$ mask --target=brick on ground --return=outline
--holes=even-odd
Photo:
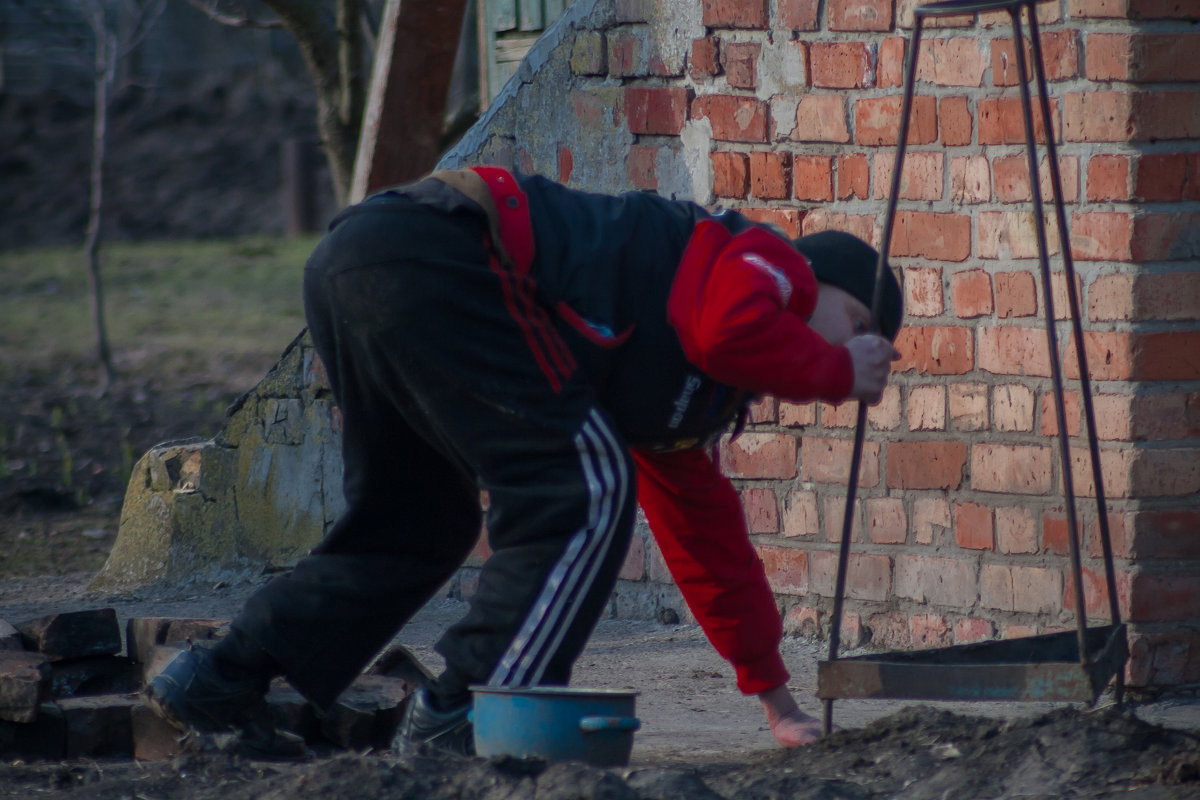
[[[116,655],[122,649],[121,634],[115,609],[107,608],[55,614],[24,621],[16,625],[22,636],[25,648],[42,653],[50,660],[59,660],[98,655]]]
[[[0,651],[0,719],[18,723],[29,723],[36,719],[40,702],[47,696],[50,670],[46,657],[42,654],[19,651]]]
[[[130,618],[126,625],[126,645],[128,654],[132,659],[145,664],[153,647],[173,643],[191,641],[207,641],[221,638],[228,632],[229,620],[208,619],[153,617]]]
[[[157,761],[170,759],[182,753],[184,749],[182,743],[185,735],[161,717],[142,702],[133,706],[130,710],[133,758],[143,761]]]
[[[73,758],[88,756],[131,756],[133,752],[131,710],[142,702],[136,694],[108,694],[94,696],[65,698],[43,705],[42,714],[59,715],[63,718],[66,737],[66,757]]]
[[[50,663],[49,694],[54,698],[137,692],[141,687],[141,677],[139,665],[127,657],[106,655],[59,661]]]
[[[9,623],[0,619],[0,651],[7,650],[24,650],[24,645],[19,631]]]

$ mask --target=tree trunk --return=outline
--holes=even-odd
[[[93,318],[95,327],[98,360],[102,369],[100,380],[100,393],[107,393],[116,376],[109,342],[104,309],[103,287],[100,266],[100,249],[102,230],[103,188],[106,154],[109,89],[115,76],[116,44],[108,29],[102,0],[92,0],[91,23],[95,40],[94,101],[94,117],[90,179],[89,217],[85,240]]]

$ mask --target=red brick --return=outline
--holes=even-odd
[[[936,614],[915,614],[909,618],[912,646],[921,647],[942,647],[951,645],[953,641],[950,625],[944,616]]]
[[[991,196],[990,183],[990,165],[986,156],[967,156],[951,158],[951,200],[956,203],[973,204],[988,202]]]
[[[793,141],[810,141],[840,143],[846,143],[850,141],[845,98],[840,94],[807,94],[800,99],[796,114],[796,126],[790,136]]]
[[[868,31],[885,32],[892,30],[893,13],[892,2],[888,0],[829,0],[827,8],[827,25],[830,31]]]
[[[896,556],[893,579],[894,593],[898,597],[932,605],[953,608],[968,608],[973,606],[978,596],[973,562],[960,559],[909,554]]]
[[[802,481],[847,485],[853,444],[852,440],[804,436],[800,448],[801,467],[800,472]],[[872,487],[879,483],[879,444],[875,442],[864,442],[859,477],[859,487]]]
[[[861,154],[837,155],[837,199],[843,200],[852,199],[868,199],[870,172],[869,164],[866,156]]]
[[[797,605],[790,608],[784,613],[783,622],[784,635],[800,637],[810,640],[820,639],[822,635],[821,621],[822,615],[820,611],[812,606]]]
[[[767,139],[767,106],[765,102],[752,98],[727,95],[704,95],[696,98],[692,104],[692,116],[698,119],[708,119],[712,126],[714,139],[721,141],[750,142],[766,143]]]
[[[1060,509],[1055,509],[1042,514],[1042,552],[1058,555],[1065,555],[1069,553],[1070,543],[1070,528],[1067,522],[1066,513]],[[1082,525],[1077,518],[1077,529]],[[1076,541],[1078,542],[1082,539],[1077,535]]]
[[[903,544],[907,536],[907,520],[903,500],[899,498],[884,497],[866,499],[866,522],[869,540],[877,544]]]
[[[1035,316],[1038,310],[1036,282],[1031,272],[1002,272],[995,275],[996,315],[1000,318]]]
[[[597,93],[579,90],[572,90],[569,97],[573,115],[579,124],[583,126],[608,130],[616,127],[617,109],[621,104],[612,100],[613,95],[609,94],[602,95]]]
[[[973,132],[973,117],[966,97],[941,97],[938,102],[938,112],[941,142],[945,147],[965,146],[971,144]]]
[[[687,118],[689,92],[685,88],[648,88],[626,87],[625,92],[625,110],[630,132],[635,134],[658,135],[679,135]]]
[[[703,81],[720,74],[720,38],[710,36],[693,40],[688,65],[689,74],[692,79],[698,81]]]
[[[981,259],[996,260],[1035,258],[1039,255],[1037,236],[1033,214],[1029,212],[1008,212],[980,211],[977,216],[977,254]],[[1048,214],[1043,221],[1049,255],[1059,254],[1059,242],[1053,216]]]
[[[856,424],[858,407],[856,403],[846,402],[841,404],[819,403],[821,425],[828,428],[852,428]]]
[[[1132,575],[1130,590],[1130,622],[1184,622],[1200,617],[1200,576],[1187,574],[1149,574],[1139,571]]]
[[[646,579],[646,548],[645,539],[635,534],[632,538],[621,568],[618,574],[618,579],[633,581],[642,581]]]
[[[846,89],[859,89],[873,87],[873,76],[870,53],[866,44],[862,42],[813,42],[809,47],[812,85],[819,88]]]
[[[1200,331],[1168,331],[1148,333],[1085,331],[1084,335],[1088,366],[1093,380],[1122,380],[1171,381],[1194,380],[1200,378]],[[1077,360],[1072,350],[1064,358],[1066,376],[1073,378],[1078,377]]]
[[[1172,559],[1200,559],[1200,508],[1178,508],[1158,510],[1140,510],[1134,514],[1132,542],[1130,546],[1132,556],[1139,559],[1167,558]]]
[[[632,145],[626,157],[626,174],[634,189],[652,191],[657,190],[658,184],[656,170],[656,160],[661,148],[642,145]]]
[[[570,63],[573,75],[586,75],[601,76],[607,74],[607,65],[606,56],[607,50],[604,33],[597,31],[579,31],[572,46]]]
[[[743,153],[717,151],[710,154],[714,172],[713,185],[713,192],[717,197],[746,198],[749,191],[749,160],[747,155]]]
[[[974,368],[974,356],[973,339],[969,327],[903,327],[896,338],[896,347],[902,357],[894,363],[893,371],[902,372],[915,369],[922,374],[944,375],[964,374]]]
[[[1145,213],[1134,218],[1130,249],[1133,261],[1168,261],[1183,260],[1192,261],[1200,259],[1200,245],[1195,238],[1195,231],[1200,228],[1200,212],[1180,212],[1167,213]]]
[[[971,216],[963,214],[913,211],[897,212],[890,249],[891,256],[901,257],[922,257],[934,260],[960,262],[970,256],[971,244]]]
[[[951,295],[955,314],[963,319],[991,315],[994,309],[993,295],[990,276],[982,269],[971,269],[954,273],[951,277]]]
[[[795,490],[788,493],[785,499],[782,520],[782,533],[785,537],[810,536],[818,534],[820,530],[818,506],[815,492],[799,490]]]
[[[964,617],[955,621],[953,628],[954,644],[965,644],[986,641],[993,639],[995,635],[995,625],[989,620],[976,617]]]
[[[747,521],[748,529],[751,534],[775,534],[779,532],[779,516],[775,493],[773,489],[747,489],[741,492],[741,497],[744,513]]]
[[[828,202],[833,200],[833,157],[822,155],[796,155],[792,163],[792,173],[794,184],[794,199],[817,202]]]
[[[988,64],[980,45],[980,39],[974,35],[931,39],[922,41],[917,66],[917,79],[941,86],[980,87]]]
[[[995,327],[979,329],[979,342],[978,365],[980,369],[999,375],[1024,375],[1049,378],[1050,372],[1049,350],[1045,330],[1035,328]]]
[[[1107,428],[1098,420],[1097,424],[1102,438],[1107,433],[1117,434],[1110,437],[1117,440],[1156,441],[1200,438],[1200,392],[1172,392],[1162,394],[1129,396],[1125,395],[1112,396],[1119,401],[1125,401],[1125,405],[1119,405],[1113,413],[1114,419]],[[1101,417],[1101,410],[1097,409],[1097,418]],[[1098,395],[1097,401],[1108,396]]]
[[[910,489],[955,489],[962,485],[963,469],[966,463],[967,448],[965,443],[952,441],[938,442],[890,442],[887,451],[887,488]]]
[[[1037,533],[1034,519],[1029,509],[1022,507],[1002,507],[995,510],[995,527],[997,551],[1006,554],[1024,554],[1038,552]]]
[[[1130,494],[1137,497],[1194,497],[1200,493],[1200,451],[1193,445],[1187,448],[1153,449],[1134,451],[1115,451],[1123,455],[1131,455],[1135,458],[1130,468],[1132,484]],[[1110,482],[1108,463],[1104,458],[1113,451],[1102,451],[1101,456],[1106,492]],[[1119,485],[1111,491],[1111,496],[1119,496]],[[1090,489],[1090,483],[1082,488]],[[1088,492],[1089,496],[1094,496],[1094,492]]]
[[[760,199],[789,199],[791,195],[792,179],[791,153],[774,151],[754,151],[749,154],[751,196]]]
[[[857,99],[854,103],[855,125],[855,143],[866,146],[895,146],[898,142],[902,100],[899,96],[890,95],[882,97]],[[917,95],[913,100],[908,135],[908,144],[928,144],[937,141],[938,135],[937,104],[934,97],[927,95]]]
[[[743,207],[738,211],[748,219],[755,222],[769,223],[783,230],[788,236],[795,238],[801,235],[801,227],[808,215],[805,211],[793,208],[765,208]]]
[[[905,310],[910,316],[929,317],[939,316],[944,311],[942,275],[941,270],[933,268],[906,268],[904,272]]]
[[[750,403],[749,410],[749,422],[752,424],[773,423],[777,421],[777,409],[779,401],[775,398],[768,396],[762,396]]]
[[[946,391],[944,386],[939,385],[913,386],[909,392],[907,421],[909,431],[930,430],[944,430],[946,426]]]
[[[819,0],[777,0],[777,19],[780,26],[786,29],[812,31],[817,30],[819,26]]]
[[[903,75],[906,47],[906,41],[904,37],[895,36],[883,38],[878,45],[878,49],[876,69],[876,88],[900,88],[903,84]]]
[[[1132,158],[1126,155],[1094,155],[1087,161],[1086,199],[1097,202],[1130,200],[1132,196],[1130,175]]]
[[[1095,277],[1088,288],[1087,307],[1088,319],[1092,321],[1128,321],[1135,318],[1134,305],[1134,294],[1135,276],[1127,273],[1109,273]]]
[[[978,383],[955,383],[950,385],[948,393],[948,402],[950,418],[953,429],[962,431],[983,430],[989,426],[988,401],[988,388],[986,384]]]
[[[1200,4],[1193,0],[1128,0],[1130,18],[1147,20],[1160,19],[1175,19],[1194,20],[1200,16]]]
[[[833,543],[840,543],[845,527],[846,495],[832,495],[822,498],[822,521],[826,540]],[[855,504],[851,524],[851,542],[863,542],[863,506],[860,502]]]
[[[781,401],[779,409],[779,424],[786,427],[802,427],[816,424],[816,403],[797,403]]]
[[[1129,92],[1115,91],[1089,91],[1067,94],[1063,99],[1063,136],[1066,141],[1077,142],[1127,142],[1134,138],[1134,122],[1133,97]]]
[[[875,555],[852,554],[847,564],[846,583],[846,597],[850,599],[882,602],[890,599],[892,580],[892,560],[889,556]]]
[[[1007,97],[998,98],[980,98],[977,102],[977,112],[979,123],[978,138],[980,144],[1026,144],[1023,110],[1019,98]],[[1036,103],[1033,105],[1035,141],[1043,145],[1046,140],[1046,127],[1040,113],[1040,105]],[[1057,102],[1051,102],[1052,127],[1057,128],[1053,123],[1056,112]]]
[[[608,73],[614,77],[634,77],[646,75],[644,44],[643,39],[631,31],[618,29],[609,33],[607,37],[607,55]]]
[[[1057,612],[1062,609],[1062,598],[1063,580],[1060,570],[1035,567],[1013,566],[1012,571],[1014,611],[1043,614]]]
[[[972,488],[978,491],[999,492],[1017,494],[1045,494],[1051,489],[1053,476],[1051,452],[1049,447],[1022,445],[1007,445],[978,443],[971,446],[971,456],[970,471]]]
[[[768,22],[768,4],[766,0],[702,0],[702,20],[705,27],[723,28],[762,29],[766,27]]]
[[[906,157],[903,167],[899,194],[902,200],[940,200],[943,194],[944,176],[944,155],[939,152],[920,151],[909,153]],[[875,158],[875,199],[884,199],[890,191],[894,166],[894,155],[889,153],[878,153]]]
[[[721,60],[729,86],[742,89],[755,89],[757,85],[757,64],[761,47],[759,43],[745,42],[730,42],[724,44],[721,51]]]
[[[1200,319],[1200,272],[1174,272],[1170,273],[1137,273],[1133,289],[1133,320],[1180,321],[1192,321]]]
[[[756,550],[763,564],[769,582],[774,591],[785,594],[803,595],[809,593],[809,577],[808,572],[809,554],[803,550],[787,547],[758,545]]]
[[[946,499],[939,497],[919,497],[913,501],[913,527],[915,540],[919,544],[941,544],[941,537],[952,528],[949,503]]]
[[[1033,390],[1023,384],[1003,384],[993,388],[993,420],[996,430],[1011,432],[1032,432],[1034,424],[1035,406],[1035,396]]]
[[[1192,33],[1130,34],[1115,34],[1091,33],[1087,39],[1087,78],[1094,81],[1169,82],[1200,81],[1200,72],[1192,57],[1200,45],[1200,36]]]
[[[1077,77],[1079,73],[1079,50],[1078,31],[1073,30],[1041,31],[1041,46],[1047,81],[1059,81]],[[1012,39],[992,39],[991,46],[991,63],[994,86],[1015,86],[1019,84],[1018,68],[1015,59]],[[1027,76],[1033,78],[1033,63],[1031,49],[1026,41],[1025,51]],[[1096,34],[1091,34],[1088,39],[1088,49],[1090,58],[1092,40]]]
[[[867,420],[873,430],[893,430],[899,425],[901,413],[900,408],[900,388],[895,385],[890,385],[884,388],[880,401],[868,409]]]
[[[877,228],[877,218],[875,214],[857,215],[834,211],[825,206],[811,210],[805,214],[803,222],[803,234],[807,235],[825,230],[840,230],[852,234],[878,247],[879,232]]]
[[[789,435],[751,432],[746,432],[722,446],[722,465],[731,477],[751,479],[756,478],[793,478],[796,474],[797,443],[795,437]]]
[[[1136,93],[1133,97],[1134,136],[1136,140],[1193,139],[1200,138],[1200,91],[1157,91]]]
[[[955,503],[954,516],[954,528],[956,542],[960,548],[978,550],[995,550],[995,541],[991,508],[978,503]]]
[[[1077,212],[1072,215],[1070,225],[1072,253],[1077,260],[1086,261],[1129,261],[1132,257],[1131,244],[1134,231],[1131,215],[1127,212]]]

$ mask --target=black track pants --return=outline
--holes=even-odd
[[[468,612],[437,644],[448,665],[436,688],[446,704],[464,700],[470,684],[519,685],[565,683],[611,591],[629,542],[636,502],[632,459],[534,292],[531,280],[499,265],[486,245],[484,220],[465,214],[449,215],[394,198],[370,203],[350,215],[317,247],[306,269],[305,298],[309,326],[342,414],[347,511],[312,554],[252,597],[233,627],[263,647],[298,689],[319,707],[328,707],[368,661],[452,574],[469,553],[480,531],[479,489],[489,492],[488,531],[493,553],[484,566]]]

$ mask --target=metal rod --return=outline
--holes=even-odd
[[[906,55],[905,80],[897,151],[891,179],[891,187],[878,254],[871,309],[870,330],[877,333],[881,328],[883,281],[900,190],[902,165],[905,156],[915,83],[916,64],[922,29],[923,18],[917,14],[911,41],[911,48]],[[862,451],[865,436],[867,405],[859,401],[839,553],[830,636],[829,661],[836,661],[838,657],[846,580]],[[828,698],[824,705],[824,735],[832,733],[833,699]]]
[[[1047,138],[1047,157],[1055,202],[1056,220],[1060,236],[1067,296],[1079,370],[1080,395],[1090,455],[1097,504],[1098,524],[1103,556],[1111,622],[1115,627],[1121,623],[1106,499],[1091,390],[1090,376],[1082,327],[1082,318],[1069,239],[1055,139],[1050,134]],[[1039,98],[1043,120],[1051,119],[1045,70],[1035,9],[1032,3],[1029,7],[1030,38],[1033,64],[1039,87]],[[1123,669],[1116,676],[1115,692],[1118,704],[1122,701],[1124,681]]]
[[[1074,582],[1074,593],[1080,662],[1084,666],[1090,659],[1086,644],[1086,612],[1084,600],[1073,480],[1070,457],[1069,437],[1066,425],[1062,369],[1058,346],[1052,284],[1044,222],[1036,142],[1019,5],[1009,9],[1013,27],[1015,60],[1017,66],[1029,165],[1031,192],[1034,211],[1033,224],[1037,241],[1045,300],[1049,354],[1056,401],[1056,413],[1059,429],[1062,477],[1066,502],[1070,564]],[[1050,142],[1054,135],[1050,116],[1043,116],[1046,138]],[[1069,248],[1064,227],[1060,231],[1060,245],[1064,250]],[[1044,99],[1047,87],[1040,83],[1039,93]],[[1027,7],[1032,20],[1035,11],[1030,3]]]

